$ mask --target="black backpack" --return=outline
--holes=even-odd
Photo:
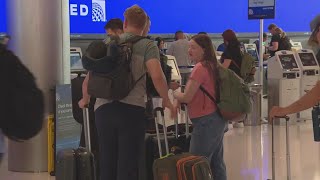
[[[11,83],[6,86],[8,94],[5,94],[9,97],[4,97],[5,101],[6,102],[2,102],[4,110],[4,115],[0,121],[0,126],[3,132],[8,138],[19,141],[22,140],[27,140],[33,137],[39,133],[42,128],[43,124],[44,116],[44,97],[42,92],[37,86],[33,74],[20,62],[19,58],[10,51],[2,49],[0,52],[0,61],[7,61],[6,65],[9,70],[12,74],[6,75],[6,77],[10,76]]]
[[[160,55],[160,61],[161,67],[165,76],[167,83],[170,83],[171,81],[172,67],[168,65],[167,64],[167,57],[165,55],[161,54]],[[155,87],[149,74],[147,74],[146,85],[147,93],[148,97],[154,97],[159,96],[159,95]]]
[[[291,42],[290,44],[290,40],[286,35],[285,37],[281,37],[281,40],[280,41],[278,50],[291,50],[292,46]]]
[[[135,36],[120,44],[116,38],[105,44],[103,41],[95,41],[90,44],[86,52],[82,59],[83,67],[89,71],[88,92],[92,97],[98,98],[102,98],[112,100],[120,100],[128,96],[130,92],[134,87],[138,81],[142,79],[145,75],[145,73],[140,76],[138,80],[134,81],[133,76],[131,69],[132,54],[132,50],[133,44],[146,37],[139,36]]]

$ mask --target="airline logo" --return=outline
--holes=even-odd
[[[106,20],[106,11],[105,0],[92,0],[92,21],[95,22],[105,22]]]
[[[106,22],[106,4],[105,0],[92,0],[92,11],[91,13],[93,22]],[[70,16],[89,16],[89,9],[88,4],[75,4],[73,3],[69,5],[70,11]]]

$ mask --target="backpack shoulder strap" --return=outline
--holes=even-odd
[[[211,96],[209,92],[201,85],[200,86],[200,90],[208,97],[209,97],[210,100],[216,105],[218,114],[222,117],[223,117],[223,116],[220,110],[216,100],[213,96]]]
[[[134,36],[130,38],[125,41],[124,43],[132,43],[132,44],[136,43],[141,40],[147,38],[143,36]]]
[[[216,104],[217,106],[217,102],[216,99],[212,96],[210,94],[202,85],[200,85],[200,89],[206,96],[210,98],[210,100]]]
[[[233,61],[235,60],[231,60],[231,63],[235,65],[237,68],[241,70],[240,66],[238,64]]]

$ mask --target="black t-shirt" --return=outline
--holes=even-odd
[[[291,50],[292,44],[291,46],[290,40],[287,36],[283,37],[281,37],[278,33],[277,35],[273,35],[270,43],[270,46],[274,46],[271,44],[274,42],[278,42],[278,49],[275,51],[270,51],[270,55],[273,56],[274,56],[276,51],[285,50]]]
[[[229,69],[233,71],[238,75],[241,77],[240,69],[242,60],[240,57],[240,59],[235,56],[237,55],[232,54],[227,48],[223,54],[222,53],[221,59],[221,63],[223,63],[225,59],[229,59],[233,61],[233,62],[230,63]],[[238,67],[233,63],[235,63],[240,67]]]
[[[281,50],[279,49],[281,40],[280,34],[275,34],[277,35],[273,35],[270,42],[270,46],[273,46],[273,42],[278,42],[278,50],[274,51],[270,51],[270,56],[274,56],[276,51]]]

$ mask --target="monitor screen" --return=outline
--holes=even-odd
[[[296,62],[295,58],[293,54],[287,54],[283,55],[279,55],[279,58],[282,65],[283,69],[289,70],[291,69],[298,68],[298,66]]]
[[[301,60],[303,66],[317,66],[317,64],[314,56],[313,53],[299,53],[299,56]]]
[[[256,49],[250,48],[246,49],[247,50],[247,54],[248,53],[256,60],[254,61],[259,61],[258,56]]]
[[[179,74],[177,65],[173,58],[168,58],[167,64],[172,67],[172,72],[173,78],[176,78],[180,76],[180,74]]]
[[[70,55],[70,63],[71,71],[75,71],[84,70],[83,66],[82,65],[81,56],[80,52],[71,52]]]

